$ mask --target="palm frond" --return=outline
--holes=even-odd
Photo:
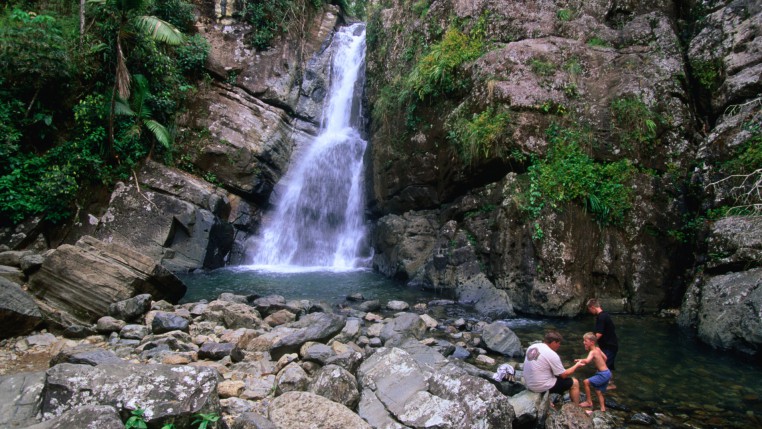
[[[119,97],[114,104],[114,114],[122,116],[137,116],[136,112],[134,112],[127,102]]]
[[[151,116],[149,111],[147,111],[147,106],[145,105],[145,101],[149,94],[148,82],[144,75],[140,74],[135,74],[132,78],[134,84],[133,97],[131,105],[134,111],[142,118],[147,118]]]
[[[185,39],[183,34],[171,24],[154,16],[140,16],[136,18],[136,25],[139,30],[153,39],[157,41],[171,45],[179,45],[183,43]]]
[[[172,140],[171,135],[167,128],[162,125],[154,120],[146,120],[145,123],[146,127],[151,131],[158,142],[167,149],[170,149]]]

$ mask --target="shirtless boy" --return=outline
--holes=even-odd
[[[586,397],[586,401],[579,404],[582,407],[592,407],[593,405],[590,386],[592,385],[596,392],[600,406],[600,411],[605,411],[605,403],[603,395],[607,388],[608,383],[611,377],[611,373],[606,364],[607,357],[596,344],[597,337],[594,333],[590,332],[583,335],[583,342],[585,349],[590,352],[587,357],[583,359],[575,359],[575,362],[580,362],[586,364],[593,362],[597,371],[593,376],[584,380],[584,385]]]

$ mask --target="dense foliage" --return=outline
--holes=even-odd
[[[288,34],[294,34],[304,30],[304,22],[308,19],[326,3],[336,3],[345,15],[362,19],[364,17],[366,0],[337,0],[333,1],[321,0],[243,0],[243,19],[251,24],[252,28],[248,38],[249,43],[258,50],[264,50],[270,47],[277,36]]]
[[[0,12],[0,157],[0,225],[15,223],[31,216],[41,216],[45,221],[56,222],[69,218],[76,208],[76,197],[86,185],[112,182],[129,176],[135,164],[150,154],[166,160],[172,160],[172,123],[198,79],[203,77],[203,68],[209,48],[203,37],[186,34],[193,29],[192,6],[184,0],[90,0],[81,12],[77,3],[64,0],[10,1]],[[85,27],[80,27],[79,15],[84,11]]]
[[[565,128],[555,124],[546,131],[550,146],[546,157],[535,161],[529,169],[530,186],[526,197],[525,208],[532,217],[538,217],[543,208],[560,209],[563,203],[572,202],[582,204],[602,225],[621,225],[632,204],[632,191],[629,182],[636,170],[628,159],[615,162],[595,162],[584,150],[592,144],[590,133],[578,127]]]

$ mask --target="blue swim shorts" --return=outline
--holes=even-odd
[[[612,374],[610,370],[603,371],[599,371],[595,373],[592,377],[588,378],[590,385],[597,390],[602,392],[606,392],[607,386]]]

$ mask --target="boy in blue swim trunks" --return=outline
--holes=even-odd
[[[596,392],[600,406],[600,411],[605,411],[605,403],[603,394],[605,393],[609,381],[611,377],[611,373],[606,364],[607,357],[596,344],[597,337],[594,333],[589,332],[583,335],[583,342],[585,349],[590,352],[587,357],[583,359],[575,359],[575,362],[580,362],[586,364],[593,362],[597,371],[593,376],[584,380],[584,385],[586,397],[586,401],[579,404],[582,407],[593,407],[590,385],[592,385]]]

